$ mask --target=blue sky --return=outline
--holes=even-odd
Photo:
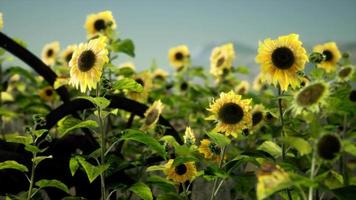
[[[139,69],[147,68],[155,58],[159,66],[168,69],[167,51],[170,47],[180,44],[187,44],[192,52],[193,59],[201,50],[214,44],[232,41],[257,49],[258,41],[268,37],[274,38],[280,35],[297,32],[304,43],[311,45],[331,40],[341,44],[356,42],[356,0],[315,0],[311,1],[305,0],[294,1],[286,0],[190,0],[173,1],[169,0],[113,0],[103,1],[83,0],[67,1],[43,0],[0,0],[0,11],[4,16],[5,26],[3,32],[9,35],[22,39],[27,42],[29,49],[39,55],[44,44],[54,40],[61,41],[61,48],[65,48],[69,44],[83,42],[86,38],[86,33],[83,25],[88,14],[105,10],[111,10],[117,22],[118,28],[122,38],[131,38],[135,42],[137,55],[134,61]],[[119,60],[124,62],[130,59],[122,55]],[[239,45],[234,47],[239,55]],[[209,54],[201,59],[209,60]]]

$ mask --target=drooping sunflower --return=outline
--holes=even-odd
[[[172,159],[171,159],[165,164],[165,168],[164,173],[166,174],[167,178],[177,183],[185,183],[186,181],[190,181],[197,175],[197,171],[194,162],[188,162],[175,166],[173,164],[174,160]]]
[[[54,42],[49,43],[44,46],[42,50],[42,60],[45,64],[50,65],[56,64],[55,63],[56,59],[59,51],[60,51],[60,43],[58,41],[54,41]]]
[[[157,100],[148,108],[144,114],[145,117],[144,122],[143,128],[146,129],[150,129],[148,128],[154,127],[157,122],[158,121],[164,107],[164,106],[160,100]]]
[[[104,64],[109,61],[108,55],[108,51],[106,48],[106,37],[99,37],[99,38],[91,40],[87,43],[81,43],[76,50],[75,50],[69,63],[70,69],[70,77],[69,84],[74,86],[77,90],[80,85],[80,90],[83,94],[87,90],[96,89],[98,83],[101,77]]]
[[[133,75],[133,79],[143,87],[143,91],[141,92],[128,91],[128,96],[135,101],[144,102],[147,100],[150,90],[151,92],[152,86],[152,75],[150,72],[146,71],[138,74]]]
[[[171,65],[176,68],[177,71],[179,71],[186,67],[190,64],[190,53],[188,47],[185,45],[180,45],[175,47],[174,47],[169,50],[168,57]]]
[[[194,133],[191,128],[192,127],[187,126],[189,127],[186,127],[184,137],[183,135],[184,142],[185,144],[190,145],[194,145],[196,140]]]
[[[88,38],[91,38],[101,33],[105,35],[109,30],[113,30],[116,29],[116,23],[111,11],[104,11],[100,12],[88,15],[84,26],[87,31]]]
[[[212,115],[205,119],[210,120],[218,121],[215,130],[216,131],[225,133],[227,136],[231,135],[236,138],[243,130],[248,128],[251,126],[252,120],[251,110],[252,108],[251,103],[252,99],[241,99],[241,95],[238,95],[231,91],[227,93],[221,92],[219,99],[213,101],[210,106],[207,110],[213,113]]]
[[[204,158],[212,160],[218,162],[221,160],[221,147],[220,147],[216,144],[212,142],[208,139],[204,139],[200,141],[200,145],[198,149],[199,152],[203,154],[204,154]]]
[[[283,91],[287,90],[289,85],[293,88],[299,87],[299,81],[298,77],[297,72],[303,70],[308,59],[306,52],[306,50],[302,47],[302,43],[299,39],[299,35],[295,34],[290,34],[288,35],[279,37],[275,41],[269,38],[259,43],[258,54],[255,59],[257,63],[261,65],[261,73],[263,74],[262,78],[268,83],[277,86],[277,83]]]
[[[261,104],[257,104],[253,107],[252,114],[252,129],[255,130],[259,129],[263,124],[263,123],[265,120],[266,114],[265,107]]]
[[[237,94],[242,95],[246,95],[248,93],[250,86],[249,82],[245,81],[242,81],[236,86],[235,90]]]
[[[233,65],[233,63],[235,59],[235,53],[234,46],[232,43],[228,43],[214,48],[212,51],[210,58],[210,72],[213,76],[218,78],[223,75],[225,71],[230,71]]]
[[[354,72],[354,66],[352,65],[348,65],[343,67],[338,71],[337,76],[337,80],[340,81],[348,81],[352,76]]]
[[[48,86],[40,90],[38,94],[42,100],[43,99],[44,101],[48,101],[48,102],[53,100],[54,95],[55,91],[54,90],[51,86]]]
[[[2,30],[3,26],[3,16],[1,12],[0,13],[0,32]]]
[[[325,99],[329,94],[329,88],[328,84],[322,81],[318,81],[309,84],[303,88],[302,88],[295,94],[293,102],[291,107],[294,114],[298,115],[303,113],[303,111],[308,111],[316,113],[319,112],[321,106],[324,106],[326,103]]]
[[[153,72],[153,79],[158,80],[166,80],[169,74],[165,70],[158,68]]]
[[[62,56],[62,60],[64,64],[64,65],[69,66],[69,63],[72,57],[74,52],[77,47],[77,45],[73,44],[74,45],[69,45],[62,53],[61,58]]]
[[[317,45],[313,48],[313,51],[316,52],[323,54],[325,58],[324,59],[323,61],[318,64],[317,65],[318,68],[322,68],[323,69],[328,73],[333,72],[336,70],[336,66],[338,62],[341,58],[341,54],[335,42],[328,42],[328,43]]]

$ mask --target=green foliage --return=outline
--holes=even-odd
[[[9,169],[13,169],[23,172],[28,172],[28,168],[24,165],[21,164],[16,161],[12,160],[6,160],[8,161],[1,162],[0,165],[0,170]]]
[[[126,89],[127,90],[137,92],[141,92],[143,91],[143,87],[138,83],[134,80],[130,78],[122,78],[124,79],[117,80],[113,85],[113,89],[120,90]]]
[[[301,156],[308,154],[312,152],[312,148],[310,144],[302,138],[298,137],[287,136],[282,138],[281,137],[282,142],[291,146],[296,149],[297,149]]]
[[[126,39],[122,40],[118,39],[111,45],[111,49],[115,52],[118,52],[126,54],[132,57],[135,57],[135,47],[133,41],[129,39]]]
[[[54,180],[51,180],[43,179],[38,181],[34,184],[37,186],[41,189],[42,188],[50,187],[59,189],[67,193],[69,193],[69,189],[68,188],[65,184],[58,180],[52,179]]]
[[[92,182],[101,174],[110,167],[108,166],[110,165],[106,164],[97,166],[93,165],[85,160],[86,159],[80,156],[76,156],[70,159],[70,170],[73,177],[75,173],[79,167],[79,165],[83,168],[87,176],[89,181]]]
[[[153,198],[151,190],[147,185],[141,182],[137,182],[139,183],[136,183],[129,188],[129,190],[133,192],[144,200],[152,200]]]
[[[214,132],[207,132],[207,134],[212,141],[221,147],[224,147],[231,143],[231,140],[227,137],[222,134]]]
[[[58,121],[57,126],[58,124],[58,132],[60,137],[62,137],[66,135],[68,133],[76,129],[83,128],[94,128],[98,127],[98,125],[96,121],[91,120],[87,120],[83,121],[70,116],[68,116]]]
[[[275,158],[277,158],[281,156],[282,154],[282,150],[280,146],[279,146],[275,143],[271,141],[266,141],[262,143],[257,149],[268,153],[274,157]]]
[[[79,99],[84,99],[88,100],[94,104],[96,106],[102,109],[104,109],[109,106],[110,102],[109,100],[103,97],[98,97],[84,96],[80,96],[76,98]]]

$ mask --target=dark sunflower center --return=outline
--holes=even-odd
[[[350,73],[351,72],[351,68],[349,67],[342,69],[339,73],[339,77],[343,78],[347,77]]]
[[[141,78],[138,78],[134,80],[143,87],[144,87],[144,82]]]
[[[216,66],[219,67],[223,65],[225,61],[225,59],[226,58],[222,57],[218,59]]]
[[[352,90],[349,95],[349,97],[350,101],[355,102],[356,102],[356,90]]]
[[[157,109],[153,109],[152,111],[147,114],[145,122],[146,125],[151,125],[158,117],[159,113]]]
[[[175,167],[175,172],[179,175],[184,175],[187,171],[187,166],[186,168],[185,164],[181,164]]]
[[[94,22],[94,26],[95,30],[100,31],[105,29],[106,27],[105,21],[103,19],[99,19]]]
[[[218,112],[218,117],[223,123],[230,124],[235,124],[241,121],[244,115],[243,109],[237,104],[233,103],[227,103],[223,105]]]
[[[210,143],[209,146],[208,146],[211,152],[218,155],[221,153],[221,148],[214,143]]]
[[[47,96],[52,96],[53,92],[51,89],[47,89],[45,92]]]
[[[331,134],[327,134],[329,135],[325,135],[319,140],[318,145],[318,152],[319,156],[327,160],[329,160],[333,159],[340,150],[341,148],[340,140],[335,136]]]
[[[165,79],[164,76],[163,76],[159,74],[155,76],[155,79],[160,80],[164,80]]]
[[[69,53],[65,58],[66,62],[69,63],[72,57],[73,53],[74,52]]]
[[[53,49],[49,49],[46,54],[48,56],[46,57],[51,57],[54,53]]]
[[[93,51],[89,50],[87,50],[82,52],[78,59],[78,66],[80,71],[85,72],[89,71],[94,65],[96,60],[96,57]]]
[[[175,55],[175,59],[179,61],[183,60],[183,56],[184,57],[182,53],[181,52],[177,52]]]
[[[333,55],[331,51],[327,50],[325,50],[324,49],[323,54],[325,57],[325,61],[329,61],[333,59]]]
[[[185,82],[184,82],[180,85],[180,89],[183,91],[187,90],[188,86],[189,85]]]
[[[246,93],[246,88],[245,87],[241,87],[237,92],[238,92],[238,94],[242,95]]]
[[[293,53],[289,48],[285,47],[280,47],[276,49],[275,49],[272,54],[272,61],[274,65],[278,68],[282,70],[285,70],[291,68],[295,60],[294,54]]]
[[[253,113],[252,116],[252,125],[254,126],[258,124],[262,121],[263,117],[263,116],[262,112],[258,111],[257,111]]]
[[[316,83],[316,84],[308,86],[299,93],[296,100],[299,105],[304,107],[317,103],[320,98],[324,92],[325,90],[325,86],[319,83]]]

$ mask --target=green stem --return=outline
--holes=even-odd
[[[2,94],[1,96],[3,88],[2,79],[2,66],[0,63],[0,109],[2,106]],[[5,132],[3,132],[3,124],[2,117],[0,114],[0,134],[2,135],[3,139],[4,141],[5,139]]]
[[[312,160],[311,167],[310,178],[313,182],[315,171],[315,164],[316,152],[314,147],[313,151]],[[311,200],[313,199],[313,188],[311,185],[309,188],[309,194],[308,199]]]
[[[278,97],[279,95],[278,102],[280,116],[281,126],[281,138],[283,138],[285,136],[284,131],[284,119],[283,115],[282,100],[280,97],[281,97],[282,93],[280,86],[278,88]],[[286,152],[285,151],[285,146],[283,142],[282,145],[282,158],[283,162],[285,160],[285,156]]]
[[[101,165],[104,165],[105,163],[106,142],[106,135],[104,129],[103,120],[101,114],[101,109],[102,108],[98,107],[98,118],[100,130],[101,136],[101,149],[100,153],[101,161]],[[101,186],[102,199],[105,200],[106,200],[106,194],[105,179],[104,172],[103,172],[100,174]],[[100,84],[97,85],[96,96],[99,97],[100,95]]]
[[[185,183],[181,183],[183,190],[184,196],[186,200],[190,200],[189,199],[187,192],[187,189],[185,185]]]
[[[217,189],[217,183],[219,179],[217,178],[214,180],[212,192],[211,193],[210,200],[213,200],[217,194],[220,188],[222,183],[218,185],[220,186]],[[221,159],[219,163],[219,170],[222,167],[223,163],[226,150],[226,146],[224,147],[223,148],[221,154]]]
[[[32,160],[32,166],[31,170],[30,183],[28,191],[27,200],[30,200],[32,195],[33,184],[34,182],[35,170],[36,166],[34,162]],[[33,158],[36,158],[36,154],[35,152]]]

